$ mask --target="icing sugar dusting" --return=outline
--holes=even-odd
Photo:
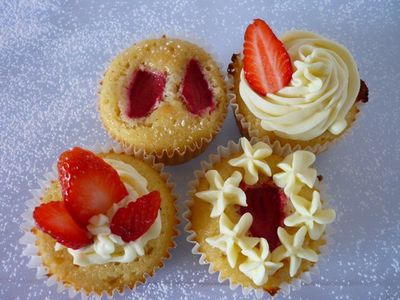
[[[396,1],[368,1],[358,0],[347,3],[336,3],[332,1],[284,1],[264,3],[260,1],[213,1],[208,4],[186,0],[151,2],[143,1],[124,3],[75,2],[26,0],[16,1],[0,1],[0,105],[1,109],[0,128],[0,192],[2,196],[0,204],[1,261],[0,268],[0,299],[67,299],[67,294],[57,294],[56,290],[35,279],[35,271],[26,268],[27,260],[20,257],[22,248],[17,242],[21,235],[19,228],[25,201],[30,198],[29,189],[37,188],[37,181],[50,167],[62,151],[74,145],[88,145],[109,140],[101,126],[96,109],[98,84],[104,70],[114,55],[138,40],[165,34],[185,38],[200,44],[226,67],[232,54],[240,50],[245,26],[255,17],[264,18],[278,34],[294,28],[311,30],[340,42],[349,48],[358,63],[361,76],[370,87],[370,100],[348,137],[317,159],[317,166],[333,198],[330,203],[337,211],[335,242],[330,248],[330,254],[320,265],[321,275],[315,277],[313,283],[286,297],[282,294],[277,298],[298,299],[320,298],[337,299],[398,299],[400,295],[400,244],[399,227],[400,209],[398,204],[400,157],[400,140],[397,128],[400,121],[397,87],[400,77],[398,29],[400,24],[400,4]],[[133,293],[128,290],[124,296],[133,299],[244,299],[240,290],[231,291],[227,283],[219,284],[216,275],[208,274],[207,267],[199,265],[183,235],[178,240],[178,248],[172,251],[172,259],[166,262],[166,266]],[[168,168],[178,185],[180,213],[182,213],[186,190],[185,184],[201,161],[216,150],[217,145],[240,137],[230,113],[221,132],[204,155],[182,166]]]

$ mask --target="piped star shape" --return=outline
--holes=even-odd
[[[219,249],[225,253],[227,257],[229,265],[233,268],[236,264],[238,256],[242,249],[251,249],[257,244],[260,239],[252,237],[245,236],[251,226],[253,219],[251,213],[244,213],[236,225],[231,222],[226,214],[222,214],[219,220],[220,234],[214,237],[208,238],[206,240],[210,245]]]
[[[320,198],[320,194],[318,191],[314,191],[312,196],[312,200],[310,201],[300,196],[296,195],[292,195],[290,199],[292,203],[296,210],[295,213],[285,218],[284,223],[286,226],[295,227],[305,226],[308,232],[311,239],[316,240],[320,238],[325,229],[327,224],[329,224],[333,222],[336,216],[334,209],[329,209],[323,210],[321,204]]]
[[[268,176],[271,176],[271,170],[268,164],[263,160],[272,154],[272,150],[270,146],[262,142],[258,142],[253,147],[246,138],[241,138],[240,141],[243,152],[242,156],[229,160],[229,164],[236,167],[240,167],[244,169],[245,173],[244,178],[245,183],[249,185],[255,184],[258,180],[258,171]]]
[[[279,187],[284,188],[285,194],[289,196],[295,194],[299,192],[304,184],[311,188],[312,188],[315,182],[317,175],[316,170],[310,167],[315,160],[315,156],[312,152],[299,150],[289,155],[280,163],[277,166],[285,172],[278,173],[273,176],[273,180]]]
[[[220,216],[228,205],[234,205],[247,206],[246,200],[246,196],[242,189],[238,188],[242,178],[241,172],[236,171],[228,178],[224,181],[220,175],[216,170],[210,170],[206,172],[205,176],[210,185],[209,190],[205,191],[197,192],[195,195],[199,198],[212,204],[213,206],[212,210],[210,215],[212,218]]]
[[[261,237],[259,244],[259,246],[252,249],[245,249],[241,251],[247,257],[246,261],[239,266],[240,271],[244,273],[248,277],[253,280],[254,283],[259,286],[264,285],[268,281],[268,277],[276,272],[280,268],[284,265],[280,262],[275,262],[271,261],[271,255],[269,251],[269,246],[267,240]]]
[[[304,226],[297,230],[297,231],[294,235],[290,235],[286,230],[281,227],[278,228],[278,235],[282,245],[275,249],[272,254],[272,261],[280,261],[283,259],[288,257],[290,259],[290,263],[289,272],[291,277],[295,276],[300,266],[303,259],[313,262],[318,262],[318,254],[313,250],[309,248],[304,248],[303,245],[307,231],[306,227]]]

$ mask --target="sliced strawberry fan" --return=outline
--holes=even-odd
[[[113,205],[126,197],[128,193],[117,172],[101,158],[89,151],[76,147],[61,154],[57,165],[62,192],[63,201],[54,201],[42,204],[34,209],[33,216],[37,227],[54,238],[58,242],[72,249],[78,249],[93,243],[93,238],[86,228],[90,218],[101,213],[105,214]],[[137,203],[135,212],[130,217],[139,219],[132,221],[140,227],[127,229],[133,230],[135,239],[139,237],[149,228],[156,218],[160,203],[159,192],[156,197],[152,192],[140,198],[133,204]],[[120,210],[126,209],[121,207],[115,215],[121,215]],[[137,212],[138,208],[145,211]],[[155,208],[156,212],[154,217]]]
[[[244,41],[244,48],[243,53],[244,55],[243,66],[245,77],[250,86],[259,94],[264,96],[268,93],[275,93],[290,83],[293,72],[290,58],[282,42],[276,36],[266,22],[260,19],[255,19],[253,23],[248,26],[245,32]]]

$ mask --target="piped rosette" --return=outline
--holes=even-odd
[[[347,48],[335,41],[311,32],[297,30],[288,32],[280,36],[275,35],[271,28],[264,20],[256,19],[247,28],[244,35],[243,54],[234,54],[228,69],[230,76],[230,97],[237,123],[242,135],[250,138],[255,137],[272,145],[277,142],[283,147],[290,147],[292,152],[296,150],[307,150],[317,154],[327,149],[329,144],[339,140],[355,121],[360,109],[360,102],[368,102],[368,87],[360,78],[356,62]]]

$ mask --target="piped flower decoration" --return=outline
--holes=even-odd
[[[290,195],[298,193],[304,185],[306,185],[311,188],[312,188],[315,182],[317,175],[316,169],[310,167],[314,162],[316,158],[314,154],[308,151],[303,151],[299,150],[289,155],[280,163],[277,166],[285,172],[278,173],[273,176],[273,180],[279,187],[283,188],[286,195],[290,196]]]
[[[241,172],[236,171],[228,178],[224,181],[219,173],[215,170],[210,170],[206,172],[205,176],[210,186],[209,190],[198,192],[195,195],[199,198],[207,202],[211,203],[213,207],[210,215],[212,218],[217,217],[222,215],[225,209],[229,205],[234,205],[247,206],[246,200],[246,196],[242,189],[238,188],[242,178]]]
[[[210,246],[218,249],[225,255],[230,267],[236,267],[257,286],[265,286],[268,282],[269,278],[285,265],[289,266],[289,277],[295,277],[300,271],[303,261],[317,262],[319,257],[318,252],[319,247],[311,241],[320,239],[327,225],[335,220],[335,212],[330,209],[322,209],[321,201],[319,192],[313,188],[318,173],[311,166],[315,160],[315,155],[307,151],[297,151],[287,156],[276,166],[283,171],[274,175],[274,160],[267,157],[272,155],[272,148],[265,143],[259,142],[253,145],[245,138],[241,138],[240,143],[242,151],[228,161],[229,165],[240,168],[240,170],[232,169],[231,176],[223,180],[221,175],[215,170],[210,170],[205,173],[205,178],[209,184],[209,189],[194,194],[200,199],[212,204],[210,218],[218,217],[219,233],[212,232],[214,236],[204,239]],[[265,193],[257,193],[253,194],[247,191],[246,185],[253,186],[263,182],[263,175],[271,177],[276,185],[283,189],[293,206],[288,210],[294,209],[290,216],[284,215],[283,219],[284,228],[278,226],[277,233],[280,244],[271,254],[267,238],[252,231],[259,223],[258,215],[254,213],[258,210],[268,218],[276,217],[276,214],[262,206],[257,206],[256,211],[248,212],[242,208],[238,213],[243,214],[235,224],[231,221],[233,210],[229,210],[229,206],[239,205],[243,207],[252,206],[254,202],[262,201],[269,197]],[[311,189],[313,199],[297,194],[306,186]]]
[[[297,231],[294,235],[290,235],[284,228],[280,227],[278,229],[278,235],[282,245],[277,248],[273,251],[272,256],[273,261],[280,261],[288,257],[290,261],[289,273],[291,277],[294,277],[297,273],[303,259],[313,262],[318,262],[318,254],[313,250],[303,245],[307,232],[305,225],[299,229]]]
[[[336,213],[333,209],[329,209],[323,210],[321,204],[320,198],[320,194],[318,191],[314,191],[312,196],[312,200],[310,201],[300,196],[296,195],[291,195],[291,201],[296,210],[293,214],[284,219],[284,223],[286,226],[293,227],[300,227],[304,225],[307,230],[309,235],[312,240],[316,240],[321,237],[326,227],[326,225],[332,223],[336,217]]]
[[[244,169],[245,173],[244,178],[245,183],[249,185],[255,184],[258,180],[259,176],[258,177],[259,172],[271,177],[271,170],[268,164],[265,162],[265,158],[272,154],[272,150],[270,146],[262,142],[258,142],[253,147],[246,138],[241,138],[240,143],[243,150],[243,154],[236,158],[229,160],[229,164],[236,167],[240,167]]]
[[[237,224],[233,224],[230,220],[226,214],[222,214],[219,221],[220,234],[214,237],[208,238],[206,240],[210,245],[219,249],[225,253],[227,257],[229,265],[233,268],[236,264],[238,256],[241,251],[245,249],[250,249],[254,247],[258,242],[260,238],[257,238],[246,236],[247,233],[252,224],[253,218],[250,213],[245,213],[247,214],[242,215],[240,219]]]
[[[268,243],[266,239],[260,238],[259,246],[252,249],[246,249],[242,250],[242,254],[243,254],[247,257],[246,261],[239,266],[240,271],[244,273],[248,277],[257,285],[262,286],[268,281],[268,277],[276,272],[280,268],[284,265],[280,262],[274,262],[271,260],[271,256]]]

